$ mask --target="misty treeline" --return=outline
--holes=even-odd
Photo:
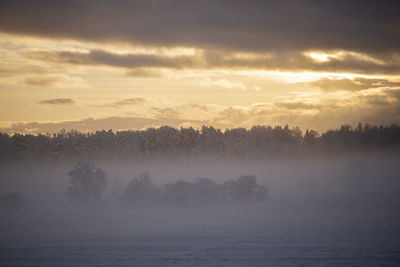
[[[297,127],[291,128],[287,126],[254,126],[250,129],[240,128],[223,130],[204,126],[199,130],[191,128],[185,128],[177,129],[167,126],[136,131],[99,131],[91,133],[82,133],[74,130],[69,132],[63,131],[56,134],[46,134],[30,135],[17,134],[11,135],[0,132],[0,159],[34,159],[38,158],[57,159],[86,157],[125,158],[130,156],[153,155],[183,156],[192,155],[211,154],[240,157],[251,156],[287,156],[308,153],[324,153],[358,151],[365,151],[378,148],[398,151],[400,147],[400,126],[393,124],[389,126],[373,126],[360,124],[354,128],[348,125],[344,125],[335,130],[329,130],[321,134],[313,130],[307,130],[303,132]]]
[[[237,202],[246,203],[264,200],[268,192],[267,187],[258,184],[256,176],[252,175],[247,175],[225,181],[224,183],[218,183],[214,180],[209,178],[196,178],[191,181],[179,180],[175,180],[163,185],[156,185],[152,180],[148,172],[145,172],[132,178],[126,186],[119,198],[119,205],[126,207],[131,207],[159,205],[175,205],[182,206],[219,203],[224,202]],[[107,175],[101,168],[97,168],[92,164],[87,161],[79,161],[68,174],[70,180],[65,193],[66,197],[80,204],[96,204],[100,202],[104,191],[107,185]]]

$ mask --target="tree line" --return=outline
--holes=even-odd
[[[57,159],[83,157],[124,158],[131,156],[149,155],[153,156],[157,155],[180,156],[210,154],[239,157],[252,156],[265,156],[269,157],[294,155],[308,153],[331,153],[345,151],[363,151],[371,149],[389,149],[398,151],[400,147],[400,126],[396,124],[384,126],[359,125],[353,129],[350,125],[343,125],[339,129],[329,130],[320,134],[313,130],[301,131],[299,127],[279,126],[254,126],[250,129],[238,128],[223,130],[205,126],[200,129],[188,128],[182,128],[178,129],[167,126],[142,130],[117,131],[107,130],[85,133],[73,130],[68,132],[64,130],[56,134],[12,134],[0,133],[0,159],[15,159],[44,158]]]
[[[267,187],[257,183],[257,177],[254,175],[245,175],[225,181],[222,183],[217,183],[214,179],[201,177],[190,180],[177,179],[164,184],[155,184],[147,171],[131,178],[123,190],[119,193],[118,206],[127,208],[148,207],[187,207],[209,205],[221,203],[253,203],[265,200],[269,191]],[[72,201],[81,205],[92,206],[105,205],[103,196],[108,184],[108,175],[104,170],[85,160],[79,160],[72,169],[67,173],[69,180],[64,195]],[[22,194],[18,192],[11,192],[0,195],[0,212],[5,211],[14,211],[24,207],[24,198]]]
[[[217,183],[214,179],[198,177],[190,181],[180,179],[172,181],[166,184],[156,185],[152,180],[148,172],[145,172],[130,179],[119,199],[119,204],[124,207],[169,206],[181,206],[208,205],[218,203],[236,202],[245,203],[251,203],[264,200],[268,192],[268,188],[257,183],[257,177],[253,175],[245,175],[228,180],[222,183]],[[89,162],[81,160],[77,162],[73,169],[67,173],[70,178],[65,194],[69,199],[80,204],[91,205],[99,203],[103,193],[107,185],[107,175],[101,168],[97,168]]]

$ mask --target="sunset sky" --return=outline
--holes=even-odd
[[[1,1],[0,3],[0,129],[6,132],[56,132],[64,128],[91,131],[101,129],[126,130],[169,125],[175,127],[210,125],[220,128],[247,127],[254,125],[287,125],[324,131],[347,123],[355,126],[358,122],[374,124],[400,123],[400,1],[259,1],[209,0],[87,1]]]

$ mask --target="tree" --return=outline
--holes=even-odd
[[[194,202],[201,203],[201,204],[206,203],[214,202],[221,198],[221,192],[219,192],[219,186],[214,180],[207,178],[201,178],[197,177],[192,183],[192,198]]]
[[[148,172],[143,173],[134,177],[129,183],[125,189],[124,193],[121,198],[121,201],[123,205],[129,206],[141,204],[141,205],[145,204],[149,204],[157,200],[158,192],[157,187],[153,183]]]
[[[191,182],[186,181],[182,180],[176,180],[178,181],[173,181],[163,186],[163,194],[166,200],[166,201],[170,202],[174,204],[183,205],[192,204],[193,202],[193,195],[192,191],[193,187]]]
[[[312,146],[316,144],[318,135],[318,132],[317,132],[313,130],[309,130],[307,129],[305,134],[304,137],[304,144],[307,146]]]
[[[224,190],[227,197],[232,200],[236,200],[245,202],[255,200],[263,200],[266,196],[268,191],[267,187],[257,184],[257,177],[253,175],[244,175],[246,176],[241,176],[235,179],[232,179],[224,183]]]
[[[81,203],[86,203],[91,204],[95,203],[99,201],[103,192],[107,185],[106,174],[104,171],[99,168],[95,168],[92,164],[86,161],[79,161],[73,169],[67,173],[70,178],[69,185],[65,193],[66,196],[72,200]]]

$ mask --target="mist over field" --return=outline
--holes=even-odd
[[[126,249],[136,258],[145,246],[151,247],[157,244],[164,249],[174,245],[178,249],[200,249],[204,254],[215,246],[221,257],[228,257],[232,250],[228,243],[245,253],[240,257],[231,254],[229,263],[236,264],[244,260],[257,265],[246,247],[241,247],[240,242],[251,242],[254,247],[250,250],[265,262],[269,250],[274,256],[268,260],[274,264],[283,252],[274,248],[302,250],[308,247],[326,247],[327,251],[320,256],[323,261],[331,262],[329,251],[334,247],[351,251],[358,262],[368,248],[380,246],[379,252],[394,253],[389,261],[393,263],[398,260],[396,252],[399,247],[399,225],[400,191],[398,154],[381,152],[365,154],[361,153],[319,157],[302,157],[268,160],[238,158],[234,159],[219,159],[203,157],[174,160],[163,159],[121,160],[93,160],[93,168],[100,168],[105,172],[107,184],[100,197],[94,202],[77,202],[65,195],[71,178],[68,174],[78,163],[73,160],[62,160],[50,163],[42,162],[14,162],[1,165],[1,195],[17,191],[22,199],[21,205],[2,207],[0,229],[2,250],[11,249],[17,253],[20,249],[29,248],[24,257],[39,262],[43,261],[29,253],[44,253],[37,246],[44,248],[57,247],[67,251],[67,255],[79,257],[78,252],[67,250],[77,242],[85,247],[84,251],[99,245],[115,241],[116,251],[109,251],[113,257],[121,254],[120,249]],[[266,197],[258,200],[218,200],[190,202],[191,196],[178,194],[179,201],[150,203],[148,199],[133,205],[122,205],[121,199],[133,178],[147,173],[156,187],[179,181],[194,182],[197,177],[206,177],[219,184],[244,175],[257,176],[257,185],[267,187]],[[180,263],[153,252],[138,261],[144,264],[158,264],[149,260],[154,258],[173,265]],[[5,262],[18,263],[17,256],[8,250],[7,256],[0,257]],[[49,262],[61,260],[57,254],[50,254]],[[187,260],[193,259],[187,255],[176,254],[175,257]],[[116,262],[103,258],[102,262],[112,265]],[[382,261],[384,256],[376,256],[374,263]],[[212,256],[210,261],[217,260],[219,256]],[[128,266],[132,259],[120,265]],[[299,260],[303,257],[294,253]]]
[[[0,0],[0,267],[61,266],[107,267],[156,266],[262,266],[353,267],[400,266],[400,1],[267,0],[113,0],[80,1],[66,0]]]
[[[397,178],[400,171],[397,154],[379,152],[371,154],[343,154],[339,156],[314,158],[295,158],[270,160],[238,159],[218,159],[196,158],[175,160],[157,159],[117,161],[109,160],[95,161],[95,167],[105,171],[107,184],[98,199],[93,202],[78,202],[70,199],[65,194],[71,178],[67,174],[76,165],[76,161],[59,161],[54,163],[32,162],[22,164],[15,162],[1,165],[1,195],[17,191],[21,196],[23,202],[16,209],[3,207],[2,236],[47,235],[92,234],[101,236],[105,235],[137,233],[144,231],[183,230],[193,227],[238,227],[251,228],[254,223],[272,220],[284,212],[298,214],[290,219],[302,223],[305,218],[300,214],[316,214],[305,221],[312,223],[321,220],[317,214],[328,214],[340,211],[349,212],[346,216],[333,218],[330,224],[336,221],[357,219],[358,215],[377,216],[383,214],[398,220],[395,210],[400,206],[399,197],[400,183]],[[128,206],[121,205],[121,199],[130,181],[146,172],[156,187],[182,180],[192,182],[200,176],[220,184],[238,176],[252,175],[257,177],[257,184],[267,187],[266,197],[259,200],[249,201],[228,201],[204,199],[204,203],[194,203],[186,201],[185,195],[171,203],[153,203],[137,200],[138,205]],[[177,218],[175,213],[182,214]],[[361,223],[370,223],[366,220]]]

